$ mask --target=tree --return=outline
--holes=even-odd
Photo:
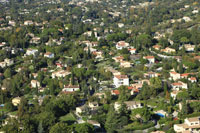
[[[120,92],[118,100],[121,101],[127,101],[130,97],[130,93],[127,87],[128,86],[121,86],[117,89],[119,89],[119,94]]]
[[[11,68],[7,68],[4,73],[4,75],[6,78],[10,78],[12,76],[12,72]]]
[[[151,46],[152,44],[152,39],[150,35],[144,34],[142,34],[138,36],[137,39],[139,44],[142,45],[143,48],[147,48]]]
[[[13,104],[11,102],[7,102],[5,105],[5,109],[10,112],[14,111],[16,109],[14,105],[13,107]]]
[[[115,110],[113,105],[111,105],[108,112],[106,119],[105,127],[107,132],[109,133],[113,133],[117,130],[118,124],[118,116]]]
[[[94,128],[93,125],[86,123],[82,123],[84,124],[77,124],[75,127],[75,131],[78,133],[90,133],[94,132]]]
[[[73,132],[72,128],[65,123],[57,123],[51,127],[50,132],[51,133],[60,133]]]

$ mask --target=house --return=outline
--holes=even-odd
[[[49,58],[54,58],[54,53],[48,52],[47,51],[44,55],[44,57]]]
[[[180,79],[181,78],[181,74],[177,73],[173,71],[171,72],[170,73],[170,78],[174,80]]]
[[[12,26],[15,26],[16,25],[15,21],[9,20],[9,23],[8,24]]]
[[[191,77],[187,79],[189,80],[189,81],[193,83],[197,82],[197,81],[196,77]]]
[[[70,85],[66,86],[63,86],[65,87],[61,90],[64,92],[73,92],[81,90],[79,89],[81,88],[77,85]]]
[[[35,57],[37,54],[38,56],[38,50],[37,49],[33,49],[29,48],[28,50],[27,48],[26,55],[28,56],[33,55]]]
[[[118,75],[114,76],[113,80],[114,84],[117,88],[121,86],[122,85],[129,86],[129,79],[127,75]]]
[[[87,105],[82,105],[84,106],[76,107],[76,114],[81,114],[88,110],[88,109]]]
[[[185,74],[181,74],[181,78],[183,78],[187,79],[189,75],[189,73],[183,73]]]
[[[114,76],[118,75],[122,75],[120,74],[122,73],[116,70],[111,67],[107,67],[109,68],[106,68],[106,72],[110,71]]]
[[[126,106],[128,110],[134,110],[132,109],[142,108],[143,106],[140,102],[134,101],[125,101],[124,103]],[[115,110],[119,110],[121,106],[121,103],[117,102],[115,102],[114,106]]]
[[[3,62],[0,62],[0,67],[5,68],[3,67],[9,66],[14,64],[14,61],[11,59],[6,58],[6,60],[5,58]]]
[[[88,105],[90,109],[91,107],[91,110],[96,110],[99,106],[98,102],[89,102]]]
[[[28,20],[24,22],[24,25],[33,25],[34,23],[30,20]]]
[[[40,37],[33,37],[30,41],[30,43],[33,43],[38,44],[40,41]]]
[[[20,104],[21,98],[20,97],[16,97],[12,99],[12,103],[14,106],[18,106]]]
[[[148,73],[144,73],[144,77],[146,78],[150,78],[159,77],[161,75],[159,73],[151,72],[146,72]]]
[[[128,90],[130,90],[130,94],[133,95],[138,94],[139,93],[139,89],[136,88],[132,86],[130,86],[129,85]]]
[[[94,126],[94,128],[97,128],[95,129],[100,128],[101,128],[101,127],[100,123],[94,120],[87,120],[87,124],[88,123]]]
[[[70,72],[66,70],[59,70],[54,72],[53,72],[51,76],[52,76],[52,78],[58,77],[59,78],[65,77],[66,76],[70,74],[72,72]]]
[[[94,96],[96,96],[101,99],[102,98],[106,98],[106,94],[102,92],[98,92],[100,93],[95,93]]]
[[[5,60],[4,58],[4,62],[5,62],[7,66],[13,65],[14,63],[15,62],[11,59],[6,58]]]
[[[159,45],[155,45],[152,47],[156,50],[160,50],[161,48],[161,46]]]
[[[179,93],[183,91],[176,90],[178,91],[175,90],[170,93],[171,97],[175,100],[178,94]]]
[[[177,62],[181,62],[182,58],[181,56],[174,56],[174,59],[178,60],[177,61]]]
[[[99,51],[95,51],[91,53],[96,56],[94,57],[97,59],[102,59],[103,57],[103,52]]]
[[[6,63],[4,62],[0,62],[0,67],[2,68],[6,67]]]
[[[171,84],[172,88],[172,90],[176,90],[177,91],[181,89],[188,89],[187,83],[184,83],[180,81],[176,82]]]
[[[124,27],[124,24],[122,23],[118,23],[118,27],[120,28]]]
[[[111,90],[111,95],[115,95],[115,96],[120,94],[119,90]]]
[[[162,52],[169,53],[175,53],[176,51],[176,50],[172,48],[166,47],[166,48],[161,50]]]
[[[132,54],[136,54],[136,48],[129,48],[128,51]]]
[[[156,63],[155,62],[155,57],[153,56],[145,56],[142,58],[148,60],[150,64]]]
[[[195,45],[187,44],[185,44],[184,47],[185,47],[185,51],[189,52],[193,52],[195,49]]]
[[[178,133],[183,133],[187,132],[194,133],[199,133],[200,131],[200,118],[199,116],[197,117],[187,118],[185,119],[183,124],[174,124],[174,131]]]
[[[124,41],[119,41],[118,43],[117,41],[116,48],[118,50],[120,50],[124,48],[128,48],[129,47],[129,43],[128,43]]]
[[[115,60],[115,62],[120,62],[124,60],[124,57],[122,56],[116,56],[118,57],[113,57],[111,58]]]
[[[195,56],[194,59],[200,61],[200,56]]]
[[[129,68],[131,67],[131,63],[127,61],[121,61],[120,63],[120,67]]]
[[[39,82],[36,80],[31,80],[31,87],[33,88],[40,87],[40,82]]]
[[[4,47],[6,44],[6,42],[1,42],[0,45],[0,47]]]

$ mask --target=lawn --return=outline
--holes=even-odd
[[[67,115],[60,117],[60,121],[64,122],[71,121],[76,121],[76,119],[72,113],[68,113]]]

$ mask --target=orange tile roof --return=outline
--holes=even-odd
[[[116,75],[115,77],[119,79],[127,79],[128,78],[127,75]]]

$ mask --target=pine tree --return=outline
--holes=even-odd
[[[107,115],[105,126],[107,132],[110,133],[114,133],[116,130],[118,126],[118,116],[115,110],[113,105],[111,105],[109,109],[109,111]]]

